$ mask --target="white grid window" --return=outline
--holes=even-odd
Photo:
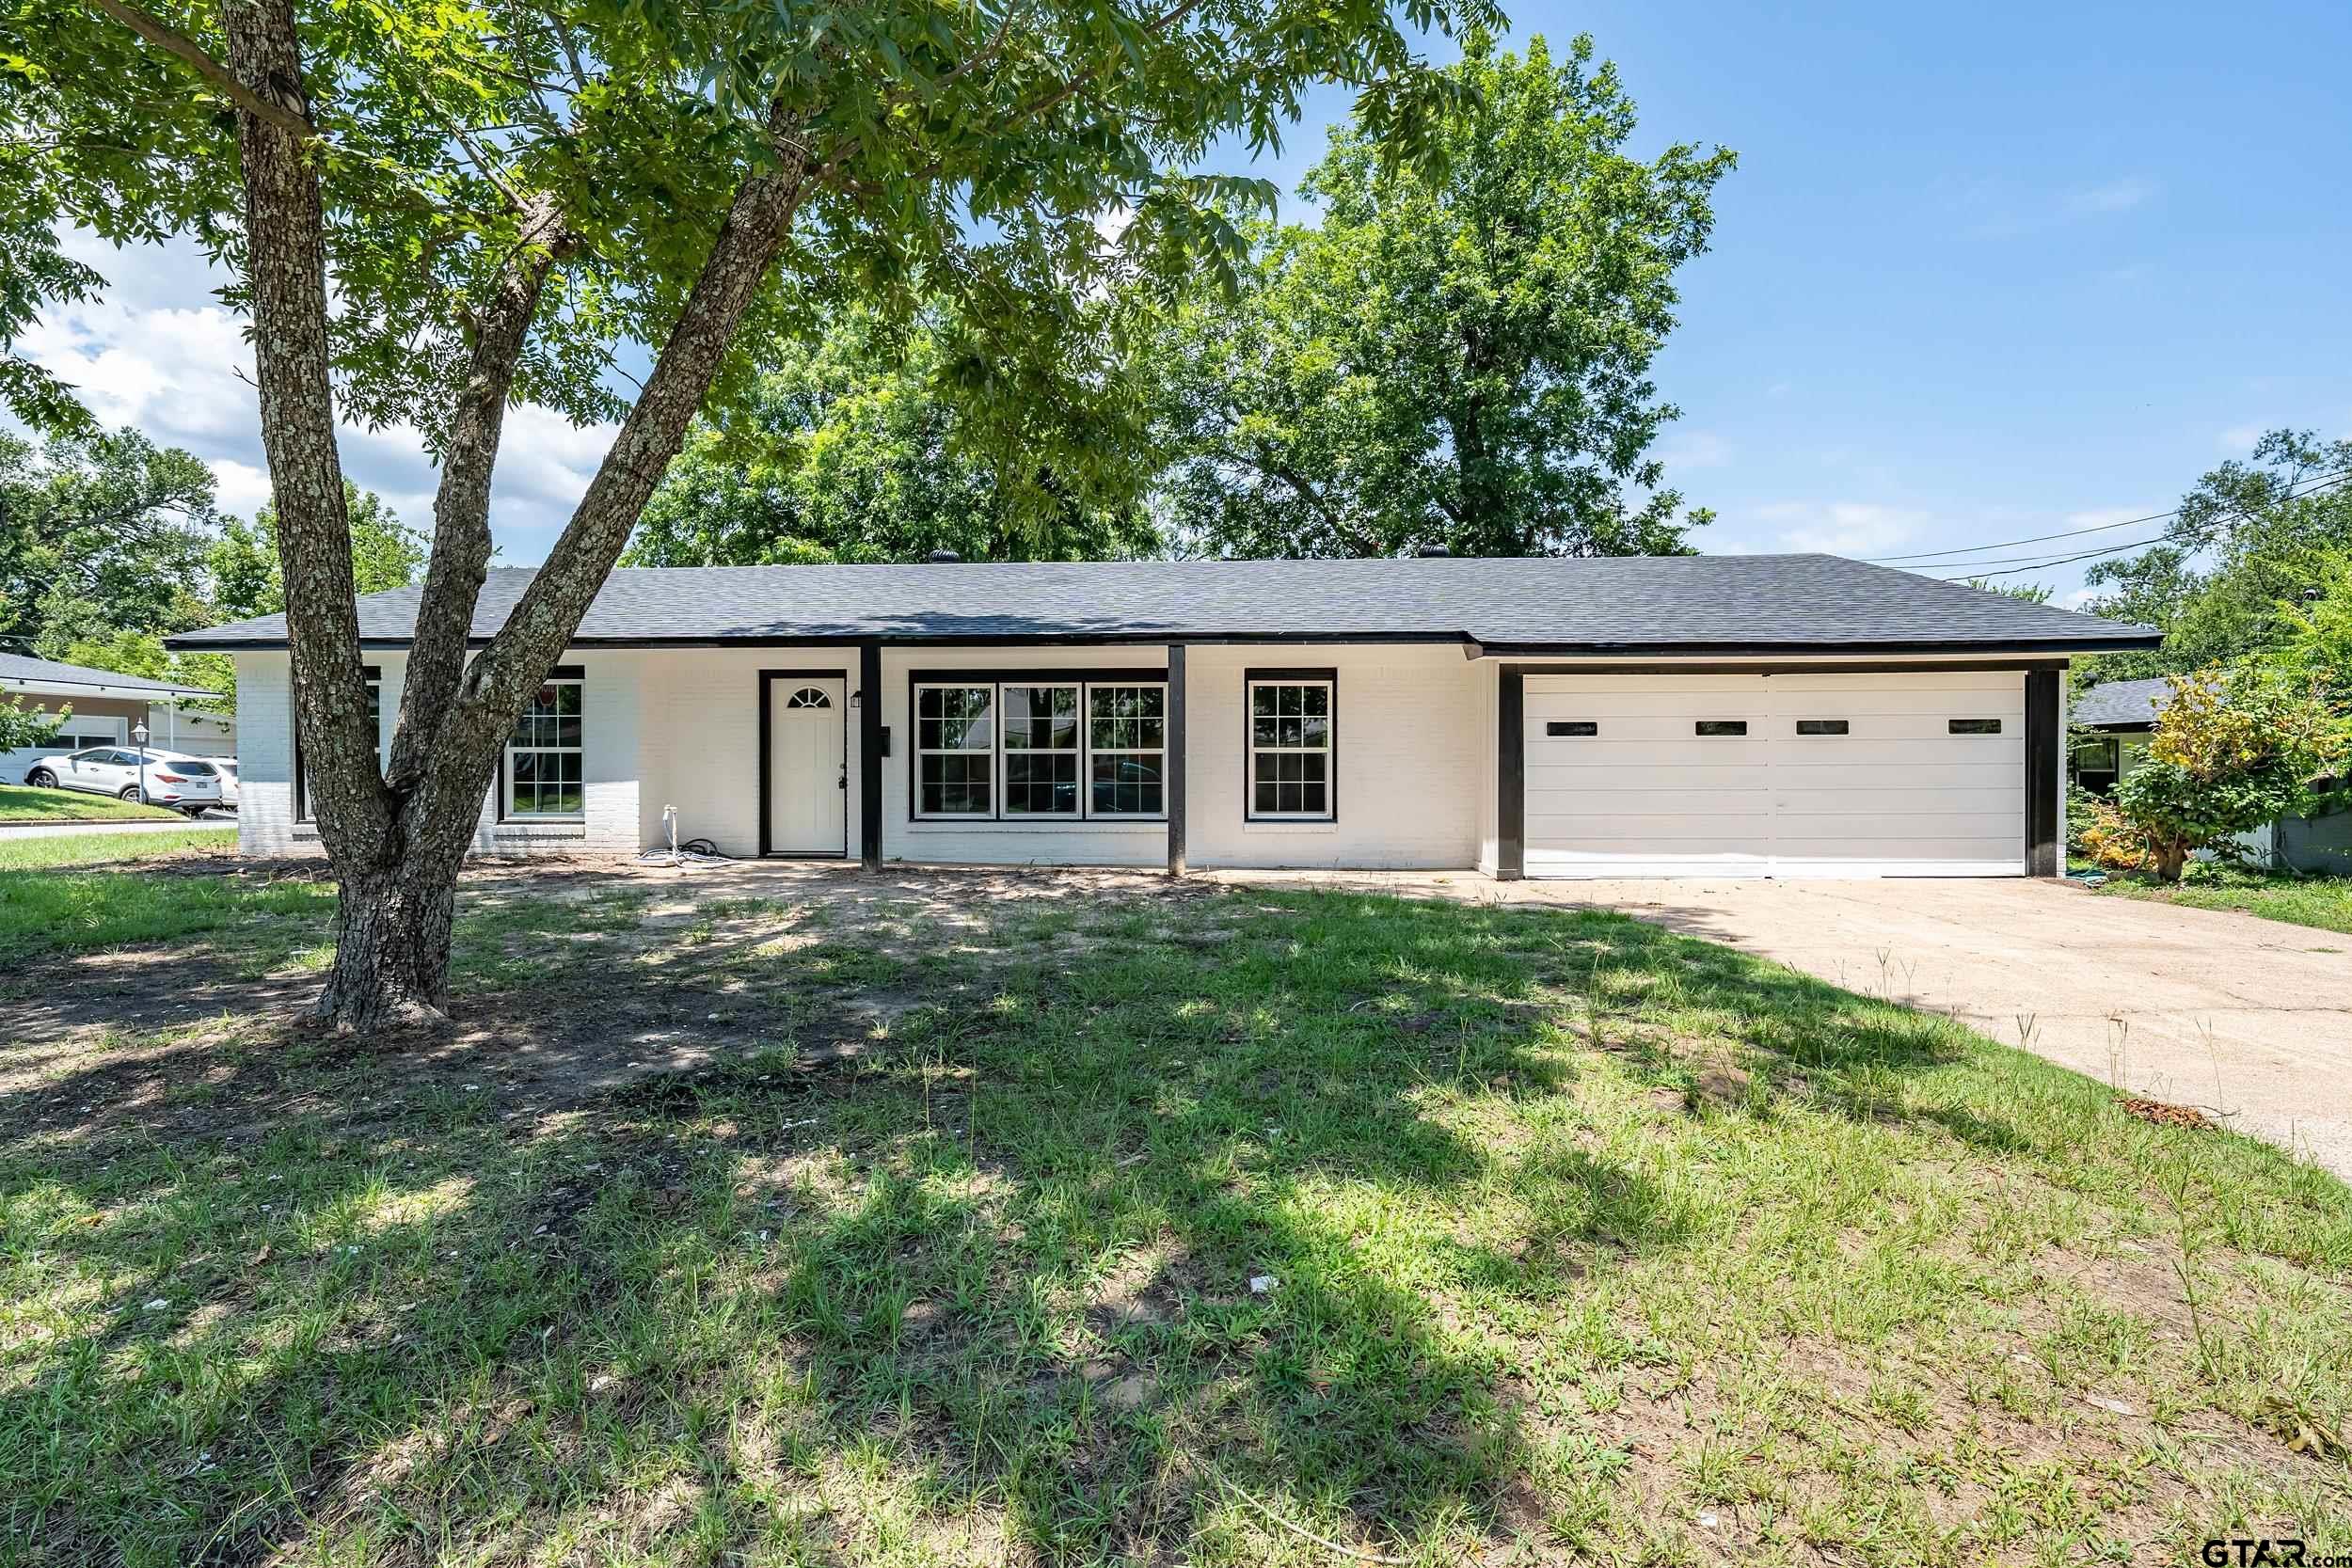
[[[1334,816],[1331,787],[1332,720],[1332,681],[1279,679],[1249,682],[1250,816],[1260,818],[1327,821]]]
[[[1164,818],[1167,694],[1164,681],[1057,681],[1041,679],[918,682],[914,689],[915,725],[914,815],[917,819],[1055,820]]]
[[[917,816],[927,817],[988,817],[993,816],[994,714],[995,688],[992,685],[922,686],[916,689]]]
[[[1155,685],[1093,685],[1089,688],[1089,741],[1091,816],[1102,817],[1165,816],[1166,686]]]
[[[506,798],[503,815],[508,818],[570,818],[584,814],[582,678],[568,673],[559,673],[541,685],[519,719],[506,749]]]
[[[1007,816],[1048,816],[1075,817],[1081,816],[1080,784],[1082,750],[1080,686],[1007,684],[999,688],[999,710],[1001,715],[1003,814]]]

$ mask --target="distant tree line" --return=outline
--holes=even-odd
[[[0,650],[218,690],[224,707],[233,705],[233,681],[225,657],[174,657],[162,646],[165,636],[283,608],[274,509],[265,503],[247,520],[217,509],[215,475],[199,458],[129,429],[113,432],[72,430],[42,442],[0,434]],[[426,536],[405,524],[376,495],[352,487],[349,499],[357,585],[364,593],[414,582],[424,559]]]

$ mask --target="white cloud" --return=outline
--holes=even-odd
[[[215,457],[209,462],[216,479],[215,502],[222,510],[242,515],[248,515],[270,499],[271,486],[268,475],[262,467],[233,459]]]
[[[2127,176],[2074,192],[2069,198],[2069,205],[2079,214],[2105,214],[2127,211],[2141,205],[2156,195],[2156,187],[2151,181],[2136,176]]]
[[[2217,437],[2219,446],[2228,451],[2249,454],[2265,432],[2262,426],[2252,424],[2240,424],[2224,429]]]
[[[211,298],[227,279],[184,241],[119,251],[87,233],[67,234],[65,248],[109,279],[100,299],[52,309],[18,337],[15,349],[74,385],[103,424],[135,427],[161,442],[188,449],[214,467],[222,509],[247,515],[270,497],[245,322]],[[504,562],[528,563],[541,559],[596,471],[617,427],[606,423],[580,429],[552,410],[527,404],[509,411],[493,496],[492,521]],[[429,529],[437,474],[418,431],[405,425],[373,431],[343,425],[339,447],[350,480],[379,494],[410,525]]]
[[[1778,548],[1799,552],[1817,552],[1866,558],[1892,554],[1900,546],[1914,542],[1930,518],[1916,510],[1866,502],[1776,502],[1756,509],[1755,517],[1778,529]]]
[[[2085,608],[2101,595],[2101,590],[2084,586],[2063,595],[2058,600],[2062,608],[2080,610]]]

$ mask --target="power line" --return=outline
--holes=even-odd
[[[1892,564],[1908,562],[1926,562],[1946,565],[1960,565],[1963,562],[1937,560],[1942,557],[1975,554],[1983,551],[2076,537],[2169,519],[2182,511],[2176,507],[2168,511],[2112,523],[2021,539],[1883,558],[1866,558],[1870,563]],[[2293,499],[2312,494],[2352,478],[2352,468],[2312,477],[2299,485],[2289,487],[2279,499]],[[2130,545],[2117,548],[2138,547]]]
[[[1867,558],[1870,563],[1891,564],[1915,561],[1931,561],[1936,557],[1965,554],[2079,536],[2159,521],[2173,515],[2173,511],[2090,528],[2023,539],[1884,558]]]
[[[1973,578],[1997,578],[2041,571],[2117,554],[2138,546],[2126,546],[2087,551],[2077,554],[2055,558],[2031,564],[1989,571],[1971,571],[1939,579],[1947,581],[1966,581]]]
[[[1906,569],[1921,572],[1931,572],[1940,569],[1963,570],[1966,574],[1985,566],[2033,565],[2072,556],[2067,551],[2055,556],[2045,552],[2040,554],[1991,558],[1977,562],[1941,562]],[[2156,535],[2121,545],[2102,546],[2088,553],[2093,554],[2117,553],[2169,542],[2169,535]]]

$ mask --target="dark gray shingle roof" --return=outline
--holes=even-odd
[[[158,695],[218,695],[198,689],[130,674],[0,652],[0,682],[23,681],[48,684],[100,686],[153,692]]]
[[[1835,556],[1804,555],[1568,559],[1420,559],[830,565],[616,570],[595,599],[574,645],[878,639],[908,641],[1251,640],[1467,639],[1499,646],[1607,651],[2153,646],[2155,632]],[[405,642],[414,625],[418,590],[372,594],[359,602],[362,641],[385,646]],[[273,616],[171,639],[178,649],[282,646],[284,618]],[[471,629],[478,640],[494,634],[530,582],[532,568],[491,571]]]
[[[2151,727],[2173,695],[2169,679],[2159,678],[2106,683],[2083,692],[2074,703],[2073,722],[2091,727]]]

